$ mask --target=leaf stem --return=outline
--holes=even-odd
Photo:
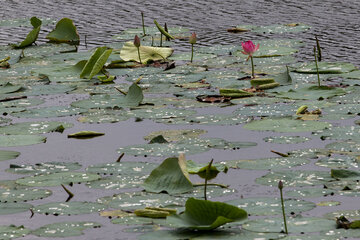
[[[253,57],[251,55],[250,60],[251,58],[252,73],[252,78],[255,78],[254,65],[253,61]]]
[[[217,186],[223,188],[227,188],[230,186],[228,185],[221,184],[215,183],[207,183],[207,186]],[[204,186],[206,185],[203,183],[197,183],[192,185],[195,187]]]
[[[288,234],[287,224],[286,219],[285,211],[284,202],[282,188],[283,190],[283,185],[281,181],[279,183],[280,196],[281,198],[282,211],[284,223],[285,233]],[[281,187],[280,185],[281,183]]]
[[[142,11],[141,13],[142,21],[143,35],[144,36],[146,36],[145,28],[144,23],[144,15]]]
[[[206,169],[205,181],[204,192],[204,199],[207,200],[207,193],[206,195],[207,189],[207,184],[208,178],[210,174],[211,166],[213,162],[213,158],[208,165]]]
[[[193,62],[193,54],[194,48],[194,44],[191,44],[192,47],[191,52],[191,62]]]
[[[139,60],[142,65],[142,63],[140,55],[140,49],[139,48],[141,47],[137,47],[139,59]]]
[[[320,78],[318,66],[317,58],[316,47],[314,47],[314,55],[316,68],[317,72],[318,84],[319,88],[321,86],[320,82]]]

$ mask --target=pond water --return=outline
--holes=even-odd
[[[323,51],[323,57],[326,61],[349,62],[360,67],[360,46],[358,40],[360,36],[360,2],[347,0],[339,1],[333,0],[317,1],[313,0],[297,1],[286,0],[228,1],[188,1],[176,0],[142,1],[138,0],[128,1],[102,1],[98,0],[80,1],[71,0],[59,1],[42,0],[36,1],[0,0],[1,7],[0,20],[18,18],[29,18],[34,16],[56,20],[66,17],[73,19],[82,40],[80,50],[84,51],[93,47],[115,42],[110,36],[118,34],[123,30],[141,26],[140,11],[144,12],[146,25],[151,25],[154,18],[162,23],[166,22],[170,26],[183,26],[198,34],[198,46],[211,46],[215,44],[237,44],[250,39],[259,40],[269,38],[283,37],[283,35],[265,35],[258,33],[251,33],[246,35],[229,33],[225,30],[238,25],[264,25],[299,22],[313,26],[308,32],[286,34],[287,38],[301,39],[305,44],[295,56],[300,59],[313,61],[312,49],[315,44],[314,35],[318,35]],[[170,129],[199,128],[207,131],[206,137],[216,137],[231,141],[257,142],[258,146],[233,151],[213,150],[204,153],[192,155],[186,158],[205,163],[213,158],[217,161],[240,159],[251,159],[277,156],[270,151],[286,152],[295,149],[324,147],[330,140],[321,141],[317,138],[312,137],[310,133],[295,133],[299,136],[311,137],[312,140],[302,143],[289,145],[285,144],[265,143],[263,137],[287,135],[273,132],[256,132],[246,130],[239,125],[230,126],[186,125],[168,125],[146,120],[137,123],[133,119],[110,124],[85,124],[77,122],[75,117],[62,117],[60,121],[71,122],[75,126],[61,134],[47,134],[47,143],[29,146],[1,149],[18,151],[22,154],[10,163],[19,164],[31,164],[50,161],[79,162],[83,166],[82,171],[91,164],[106,163],[116,160],[119,155],[116,150],[120,147],[147,142],[142,138],[154,131]],[[17,224],[34,229],[49,223],[65,221],[86,221],[90,220],[103,224],[102,228],[86,231],[82,236],[68,238],[73,240],[94,239],[134,239],[135,234],[123,233],[123,226],[111,224],[109,219],[101,217],[97,214],[72,216],[48,216],[36,214],[30,219],[30,212],[0,216],[0,225]],[[255,179],[269,172],[261,170],[230,170],[227,174],[219,174],[215,182],[229,184],[238,191],[230,199],[267,196],[278,197],[277,188],[256,184]],[[72,201],[93,201],[104,196],[110,196],[120,191],[114,190],[92,190],[82,184],[70,188],[75,195]],[[359,198],[355,197],[351,198],[336,196],[325,200],[340,201],[342,205],[334,207],[318,207],[304,214],[306,216],[321,216],[326,212],[344,209],[358,209]],[[4,44],[18,42],[27,34],[23,27],[0,28],[0,42]],[[46,101],[44,105],[64,105],[85,97],[81,95],[51,95],[40,97]],[[87,140],[67,139],[65,135],[83,130],[104,132],[105,136]],[[54,194],[49,198],[30,202],[35,205],[66,200],[67,194],[59,187],[50,187]],[[198,109],[202,113],[231,113],[237,106],[224,108],[212,108]],[[146,161],[160,163],[164,158],[148,157],[135,157],[125,155],[124,160]],[[177,40],[175,50],[185,50],[189,48],[187,40]],[[0,180],[17,179],[18,175],[2,172]],[[338,125],[352,125],[355,119],[339,121],[328,121]],[[40,34],[39,42],[43,42],[51,27],[46,26]],[[295,169],[325,170],[323,168],[310,164]],[[10,161],[2,161],[0,165],[1,170],[8,168]],[[50,239],[29,235],[21,239]],[[13,123],[18,122],[29,121],[29,119],[13,118]],[[314,202],[323,201],[323,198],[310,198]],[[59,118],[48,118],[45,120],[59,120]],[[86,36],[87,46],[83,40]],[[230,197],[218,198],[224,200]]]

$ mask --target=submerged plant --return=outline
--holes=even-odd
[[[191,50],[191,63],[193,60],[194,44],[196,44],[197,38],[196,34],[197,33],[193,32],[189,39],[189,41],[192,47]]]
[[[140,63],[142,64],[141,58],[140,55],[140,38],[136,35],[135,34],[134,43],[134,44],[137,49]]]
[[[318,69],[317,54],[316,48],[315,45],[313,50],[314,52],[315,63],[317,74],[318,84],[319,88],[321,86],[320,82],[319,67]]]
[[[281,203],[282,207],[282,211],[284,223],[285,233],[288,234],[286,219],[285,211],[284,202],[282,188],[283,190],[283,182],[280,180],[278,184],[278,187],[280,191]]]
[[[255,44],[251,41],[250,40],[244,43],[243,42],[241,43],[243,50],[244,51],[240,51],[244,54],[249,56],[248,57],[246,61],[248,61],[249,57],[251,59],[252,73],[252,78],[255,78],[254,68],[253,59],[253,55],[259,48],[259,44],[255,46]]]

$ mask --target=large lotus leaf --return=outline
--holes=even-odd
[[[22,174],[46,174],[58,172],[63,172],[77,170],[82,167],[79,163],[75,162],[46,162],[44,163],[37,163],[34,165],[25,165],[27,164],[20,165],[14,164],[10,164],[10,169],[9,167],[6,171],[11,173]]]
[[[31,45],[37,40],[40,30],[42,22],[41,20],[35,17],[32,17],[30,20],[32,27],[33,25],[33,30],[30,31],[26,37],[22,42],[16,45],[13,46],[16,48],[24,48]]]
[[[106,163],[105,163],[94,165],[89,166],[86,170],[87,172],[106,175],[141,175],[149,174],[157,165],[157,164],[146,162],[130,162],[120,161],[122,162]]]
[[[262,104],[246,106],[241,107],[235,110],[233,113],[242,116],[258,117],[275,116],[291,116],[295,114],[298,107],[291,104],[281,104],[277,103],[275,104],[268,104],[264,105]]]
[[[161,135],[169,142],[182,140],[186,138],[192,138],[197,137],[200,135],[207,133],[207,131],[206,130],[198,129],[172,129],[168,130],[165,130],[152,132],[148,135],[143,138],[148,141],[152,139],[157,136]]]
[[[136,175],[132,174],[134,175],[117,175],[100,179],[95,181],[92,181],[86,184],[89,188],[95,189],[116,190],[122,190],[128,188],[137,188],[141,186],[144,182],[144,180],[149,176],[147,175]]]
[[[173,54],[170,58],[169,56],[169,60],[173,60],[186,61],[190,60],[191,54],[191,52],[181,52],[183,53],[179,53]],[[211,58],[215,58],[217,56],[213,54],[201,53],[197,53],[195,49],[193,57],[193,61],[200,61]]]
[[[336,156],[330,156],[324,157],[317,161],[315,164],[319,166],[330,168],[354,168],[358,169],[359,167],[359,160],[354,156],[338,155],[334,155]]]
[[[313,171],[295,170],[290,171],[281,171],[271,172],[262,177],[256,179],[256,183],[264,185],[273,186],[277,186],[280,180],[283,182],[285,187],[289,186],[290,187],[297,187],[306,186],[321,185],[334,180],[328,172],[322,171]]]
[[[291,89],[287,92],[281,92],[277,93],[277,97],[293,99],[303,99],[310,100],[325,99],[330,98],[332,97],[346,94],[346,93],[343,89],[324,86],[319,86],[321,87],[315,86],[310,86],[312,87],[299,88],[301,89],[293,90]]]
[[[125,121],[129,119],[130,117],[127,113],[127,112],[122,110],[108,109],[89,109],[88,112],[82,113],[80,115],[76,120],[82,123],[90,123],[88,124],[97,123],[113,123],[121,121]]]
[[[339,210],[337,211],[328,213],[323,216],[328,219],[335,220],[341,216],[343,216],[349,219],[354,220],[360,220],[360,210]]]
[[[360,233],[359,229],[333,229],[326,232],[321,232],[321,235],[324,237],[321,239],[359,239],[360,237]]]
[[[306,31],[311,28],[311,26],[301,23],[289,23],[287,24],[277,24],[264,26],[246,25],[240,25],[236,27],[238,28],[251,30],[253,32],[260,33],[275,34],[294,33]]]
[[[247,218],[247,212],[237,207],[221,202],[214,202],[206,200],[199,200],[194,198],[190,198],[186,201],[185,208],[186,208],[184,213],[180,215],[172,215],[167,217],[166,221],[175,227],[186,228],[200,230],[211,230],[230,222],[239,221]]]
[[[162,74],[144,75],[141,79],[140,84],[143,84],[144,86],[148,86],[148,84],[156,84],[160,83],[164,84],[169,83],[178,84],[182,84],[196,82],[200,81],[206,77],[203,73],[194,73],[192,74]],[[130,82],[132,82],[137,81],[135,80],[137,79],[132,76],[131,76],[124,79]]]
[[[49,95],[58,94],[68,93],[76,89],[76,86],[66,85],[37,85],[29,87],[29,89],[25,91],[26,95],[29,96]]]
[[[294,218],[287,218],[287,227],[289,233],[299,233],[303,232],[304,233],[324,231],[329,230],[336,229],[336,225],[335,221],[331,221],[326,219],[315,217],[296,217]],[[242,228],[250,231],[259,232],[279,232],[283,230],[283,218],[272,218],[270,219],[258,219],[249,221],[241,226]]]
[[[271,170],[287,168],[292,168],[292,167],[304,165],[310,162],[310,161],[305,158],[289,157],[279,157],[277,158],[267,158],[248,160],[236,160],[230,161],[232,166],[236,165],[236,168],[243,169],[264,170]]]
[[[165,219],[159,218],[140,217],[135,215],[136,214],[129,213],[125,214],[121,213],[121,215],[111,221],[111,223],[115,224],[124,225],[133,225],[131,226],[138,225],[143,225],[141,226],[148,225],[153,225],[151,226],[157,225],[157,226],[161,225],[163,226],[165,222]]]
[[[149,176],[144,182],[143,186],[147,192],[152,192],[159,193],[164,191],[170,194],[175,194],[188,192],[192,190],[193,186],[187,175],[181,164],[180,158],[166,158],[161,164],[161,165],[156,168],[151,172]]]
[[[208,184],[206,193],[208,201],[209,200],[215,198],[229,196],[227,195],[232,195],[237,192],[235,189],[228,188],[224,188],[217,186],[213,186],[209,185]],[[177,195],[182,197],[185,199],[193,197],[191,198],[203,199],[204,197],[204,186],[201,185],[203,185],[201,182],[200,186],[196,186],[193,191],[188,193],[184,193],[180,195]]]
[[[349,141],[337,142],[331,143],[326,145],[325,147],[333,152],[343,154],[356,155],[360,154],[360,143],[356,141],[352,141],[348,140]]]
[[[319,136],[323,140],[327,139],[342,140],[347,140],[360,141],[360,127],[358,126],[337,126],[339,127],[328,128],[314,132],[313,134]]]
[[[271,118],[267,118],[260,120],[255,120],[242,126],[246,129],[256,131],[263,131],[286,132],[303,132],[320,130],[331,126],[328,122],[312,121],[308,121],[298,120],[290,118],[277,118],[269,119]]]
[[[343,196],[354,197],[358,197],[360,196],[359,192],[360,188],[360,185],[358,181],[354,181],[354,180],[350,178],[351,179],[341,179],[341,181],[336,181],[327,183],[325,186],[329,189],[336,192],[338,195]]]
[[[0,150],[0,161],[8,160],[17,158],[20,154],[19,152],[13,151]]]
[[[47,77],[51,82],[75,82],[79,83],[81,81],[88,81],[90,80],[80,78],[79,74],[83,71],[82,70],[87,62],[87,60],[80,60],[82,61],[78,61],[75,65],[67,66],[69,65],[62,66],[58,66],[58,64],[54,66],[51,66],[32,71],[35,73],[37,73]]]
[[[167,58],[173,53],[173,49],[169,48],[152,47],[146,46],[141,46],[139,47],[140,51],[141,62],[146,64],[150,61],[162,60]],[[134,42],[126,42],[121,50],[120,54],[120,58],[126,61],[135,61],[140,62],[138,54],[138,48],[132,43]]]
[[[6,202],[2,203],[0,203],[0,215],[14,214],[17,213],[29,211],[32,206],[31,204],[25,203],[8,202],[4,203]]]
[[[229,53],[232,53],[241,48],[237,45],[222,45],[218,44],[220,45],[214,45],[207,47],[202,47],[197,49],[197,52],[204,53],[214,54],[219,55],[229,55]]]
[[[32,230],[32,234],[40,237],[49,238],[57,237],[61,238],[84,235],[83,234],[83,230],[90,228],[98,228],[102,225],[95,222],[91,222],[87,221],[85,222],[61,222],[50,224],[45,225],[33,231]]]
[[[24,189],[18,188],[20,189],[0,189],[0,202],[5,202],[3,203],[10,202],[24,202],[38,199],[42,199],[50,196],[53,193],[49,190],[43,189]]]
[[[80,78],[86,78],[90,79],[100,72],[112,52],[112,49],[107,49],[107,47],[100,47],[96,49],[96,50],[91,56],[85,65],[80,74]]]
[[[78,44],[80,40],[80,38],[76,28],[71,19],[67,18],[63,18],[56,24],[55,29],[46,36],[46,38],[53,42],[60,43],[73,43]]]
[[[326,156],[330,154],[330,151],[326,149],[318,148],[306,148],[304,149],[300,149],[292,150],[287,153],[288,155],[294,157],[313,158],[313,159]]]
[[[281,201],[279,198],[267,197],[256,197],[254,198],[237,199],[235,200],[227,201],[227,203],[238,207],[246,210],[248,214],[252,215],[259,215],[263,216],[272,215],[281,215],[282,213]],[[287,215],[291,215],[298,214],[302,212],[308,211],[316,207],[314,203],[302,200],[292,199],[284,199],[284,203],[285,209]]]
[[[105,205],[99,203],[87,202],[53,202],[49,203],[43,204],[32,208],[33,212],[36,213],[44,214],[49,215],[47,214],[58,215],[74,215],[87,214],[101,211],[105,209]]]
[[[70,123],[60,122],[38,121],[40,122],[29,122],[17,123],[6,126],[4,126],[0,127],[0,134],[12,134],[16,135],[27,134],[40,134],[52,132],[63,132],[64,128],[69,128],[73,126],[74,125]]]
[[[38,108],[26,109],[28,110],[10,114],[13,116],[21,118],[42,118],[59,117],[76,115],[82,112],[87,111],[81,109],[68,106],[53,106],[49,107]]]
[[[188,160],[186,163],[187,171],[191,174],[198,174],[202,177],[205,178],[207,169],[208,168],[208,164],[199,164],[191,160]],[[211,165],[210,174],[211,175],[215,175],[215,177],[220,172],[222,172],[227,173],[228,169],[228,167],[225,163],[221,162],[219,163],[214,163]]]
[[[11,100],[13,101],[0,102],[0,108],[5,107],[3,108],[18,107],[27,107],[39,105],[43,103],[44,103],[44,101],[43,99],[35,98],[22,98],[24,99]]]
[[[336,191],[329,189],[315,187],[313,188],[303,188],[295,190],[292,190],[286,191],[285,195],[289,197],[302,198],[308,198],[323,197],[330,196],[334,195]]]
[[[2,225],[1,227],[0,225],[0,238],[3,240],[9,240],[11,239],[23,237],[29,233],[30,233],[30,230],[26,228],[22,225],[21,226],[17,226],[13,225],[7,226]]]
[[[23,88],[21,87],[23,86],[15,85],[14,85],[10,83],[7,83],[3,85],[0,85],[0,94],[4,94],[13,93],[18,91]]]
[[[161,119],[157,119],[156,122],[159,122],[169,124],[191,124],[212,125],[238,125],[244,123],[249,122],[250,119],[247,117],[243,117],[239,115],[231,114],[208,114],[204,115],[201,115],[191,116],[184,118],[179,118]]]
[[[149,67],[126,68],[121,68],[107,69],[110,75],[121,76],[131,76],[135,78],[135,80],[139,77],[143,75],[151,75],[155,74],[164,73],[164,69],[163,68],[155,67],[147,66]],[[186,74],[187,73],[193,72],[193,68],[192,71],[188,70],[187,70]],[[174,72],[169,72],[173,69],[169,70],[168,69],[167,73],[172,73]],[[176,69],[178,68],[182,69],[180,65],[179,67],[174,68]],[[179,73],[184,74],[186,73],[181,72]]]
[[[318,62],[318,69],[320,74],[336,74],[347,73],[356,70],[356,68],[353,64],[349,63],[335,62]],[[312,73],[316,75],[317,71],[315,63],[307,63],[294,70],[295,72],[302,73]]]
[[[147,109],[136,109],[131,111],[130,115],[135,116],[133,117],[152,119],[167,119],[176,118],[193,115],[197,112],[193,110],[184,109],[166,108],[149,108]]]
[[[337,169],[331,169],[331,177],[336,179],[353,180],[360,180],[360,171],[355,170]]]
[[[43,143],[46,141],[46,137],[37,135],[0,135],[0,146],[2,147],[6,147],[23,146],[36,144]]]
[[[310,138],[302,136],[268,136],[270,137],[265,137],[263,140],[266,142],[270,143],[283,144],[293,144],[302,143],[310,140]]]
[[[100,179],[100,176],[96,174],[77,172],[62,172],[58,173],[54,173],[41,175],[32,176],[21,178],[16,180],[16,183],[22,185],[34,187],[55,186],[59,186],[62,184],[80,183],[92,181]]]

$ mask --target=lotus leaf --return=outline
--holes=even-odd
[[[146,64],[151,61],[163,60],[168,58],[173,52],[173,49],[169,48],[152,47],[146,46],[139,46],[141,61]],[[138,48],[134,46],[133,42],[126,42],[121,50],[120,54],[120,58],[126,61],[135,61],[140,62],[138,54]]]
[[[301,198],[308,198],[323,197],[335,195],[336,191],[329,189],[324,189],[326,188],[321,189],[317,187],[315,188],[304,188],[297,190],[289,190],[284,194],[290,197]]]
[[[360,180],[360,171],[351,170],[339,169],[331,169],[331,177],[337,179],[356,180]]]
[[[86,170],[87,172],[106,175],[135,175],[142,176],[151,172],[157,165],[153,163],[145,162],[130,162],[120,161],[122,162],[106,163],[94,165],[89,166]]]
[[[22,42],[16,45],[13,46],[16,48],[24,48],[33,44],[37,39],[39,34],[42,21],[36,17],[32,17],[30,20],[32,27],[33,25],[33,30],[30,31],[26,37]]]
[[[45,225],[33,231],[32,230],[32,234],[37,236],[46,238],[61,237],[63,238],[83,235],[83,230],[87,229],[88,228],[98,228],[102,225],[95,222],[91,222],[87,221],[85,222],[61,222],[50,224]]]
[[[30,233],[30,230],[21,225],[22,226],[18,226],[12,225],[6,226],[2,225],[1,227],[0,225],[0,238],[4,240],[9,240],[15,238],[23,237]]]
[[[55,215],[76,215],[93,213],[94,212],[98,212],[105,209],[105,205],[99,203],[85,202],[50,202],[52,203],[48,203],[40,205],[39,205],[33,208],[32,209],[34,213],[46,214],[46,215],[50,214]]]
[[[63,18],[56,24],[55,29],[46,36],[46,38],[50,40],[51,42],[62,43],[66,43],[79,44],[80,38],[76,28],[71,19],[67,18]]]
[[[58,172],[63,172],[76,170],[82,167],[81,166],[80,164],[75,162],[46,162],[44,163],[38,163],[34,165],[29,165],[23,164],[25,165],[10,164],[10,169],[9,167],[6,171],[11,173],[22,174],[46,174]]]
[[[149,176],[147,175],[115,175],[117,176],[113,176],[99,179],[100,180],[92,181],[86,184],[89,188],[96,189],[100,189],[111,190],[109,189],[118,190],[122,190],[128,188],[137,188],[141,186],[144,182],[144,180]]]
[[[287,168],[292,168],[292,167],[304,165],[310,162],[310,161],[305,158],[295,157],[280,157],[278,158],[267,158],[248,160],[235,160],[231,161],[230,160],[231,164],[237,166],[233,168],[237,168],[242,169],[265,170],[271,170]]]
[[[24,189],[18,188],[20,189],[0,189],[0,202],[6,203],[9,202],[24,202],[32,200],[42,199],[50,196],[53,193],[49,190],[43,189]]]
[[[0,205],[0,215],[14,214],[17,213],[29,211],[32,206],[31,204],[25,203],[7,202],[1,202]]]
[[[125,111],[121,110],[105,109],[89,109],[88,112],[82,113],[80,115],[76,120],[82,123],[91,123],[89,124],[96,123],[113,123],[121,121],[125,121],[131,117],[127,115]]]
[[[161,135],[169,142],[177,141],[182,140],[186,138],[193,138],[206,133],[207,132],[206,130],[198,129],[172,129],[168,130],[160,131],[153,132],[143,138],[148,141],[155,137],[159,135]]]
[[[359,160],[354,156],[338,155],[334,155],[336,156],[331,155],[331,156],[320,158],[315,164],[319,166],[331,168],[354,168],[358,169],[359,167]]]
[[[333,62],[318,62],[318,69],[320,74],[338,74],[347,73],[356,70],[356,68],[353,64],[349,63]],[[302,73],[311,73],[315,74],[318,72],[314,63],[307,63],[302,66],[296,69],[295,72]]]
[[[112,49],[107,49],[107,47],[100,47],[96,49],[96,50],[91,56],[90,58],[85,65],[80,74],[80,78],[86,78],[90,79],[100,72],[103,68],[104,65],[112,52]]]
[[[190,198],[186,201],[185,208],[185,213],[178,215],[172,215],[167,217],[166,221],[174,227],[186,228],[200,230],[211,230],[230,222],[243,220],[247,218],[247,212],[242,209],[236,207],[225,203],[219,202],[214,202],[206,200],[199,200],[194,198]]]
[[[8,160],[17,158],[20,154],[19,152],[13,151],[0,150],[0,161]]]
[[[360,143],[356,141],[352,141],[348,140],[348,141],[328,143],[325,147],[325,148],[330,150],[333,152],[343,154],[355,155],[359,155],[360,153]]]
[[[81,109],[67,106],[52,106],[50,107],[36,108],[28,109],[24,111],[21,111],[14,113],[11,114],[12,116],[24,118],[42,118],[59,117],[75,115],[85,111]]]
[[[302,136],[268,136],[270,137],[265,137],[263,140],[266,142],[280,144],[291,144],[302,143],[310,140],[310,138]]]
[[[63,132],[65,128],[69,128],[73,126],[73,124],[62,122],[61,122],[60,122],[38,121],[40,122],[29,122],[17,123],[6,126],[1,126],[0,129],[0,133],[3,134],[12,134],[16,135],[25,134],[40,134],[52,132]]]
[[[301,32],[309,30],[311,26],[301,23],[289,23],[287,24],[277,24],[265,26],[244,25],[242,25],[237,26],[237,28],[241,28],[248,29],[254,32],[258,33],[277,34],[292,33]]]
[[[46,141],[46,137],[42,136],[34,135],[0,135],[0,146],[2,147],[6,147],[23,146],[36,144],[43,143]]]

